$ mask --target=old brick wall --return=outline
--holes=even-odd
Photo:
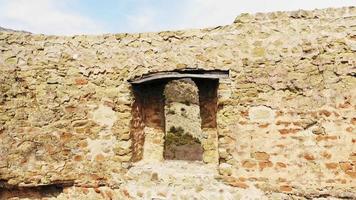
[[[209,70],[214,69],[230,70],[230,78],[220,81],[218,91],[217,127],[219,139],[220,172],[228,184],[240,187],[248,187],[253,184],[264,190],[296,193],[316,193],[326,190],[331,193],[353,192],[355,188],[356,166],[356,81],[355,77],[356,71],[356,7],[309,11],[279,12],[252,15],[244,14],[239,16],[232,25],[205,29],[154,33],[126,34],[112,34],[96,36],[51,36],[0,32],[0,185],[28,186],[42,184],[72,182],[76,185],[87,186],[105,185],[113,188],[120,184],[132,158],[130,132],[134,96],[128,79],[152,72],[192,68]]]

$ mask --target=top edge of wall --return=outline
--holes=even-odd
[[[242,13],[236,17],[232,24],[247,23],[270,21],[292,19],[319,19],[332,18],[349,17],[356,16],[356,6],[348,6],[346,7],[332,8],[328,8],[309,10],[302,10],[302,9],[294,11],[278,11],[261,13],[261,12],[256,13],[252,14],[248,13]],[[0,34],[28,35],[35,35],[47,37],[58,37],[62,38],[71,37],[96,37],[101,36],[105,38],[106,37],[114,35],[118,37],[133,36],[131,37],[138,36],[145,34],[155,34],[178,33],[184,33],[190,31],[210,31],[221,27],[220,26],[197,29],[168,30],[155,32],[129,33],[116,33],[94,34],[87,34],[65,35],[58,35],[36,34],[29,32],[25,31],[21,31],[3,28],[2,31],[0,28]]]

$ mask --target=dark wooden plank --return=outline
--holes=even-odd
[[[161,79],[174,78],[194,78],[213,79],[228,78],[228,71],[208,71],[205,73],[203,72],[202,74],[201,72],[197,73],[192,73],[186,72],[182,71],[184,72],[163,72],[147,75],[137,79],[129,80],[130,83],[134,84],[138,84],[147,82]]]

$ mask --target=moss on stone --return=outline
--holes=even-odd
[[[192,137],[189,133],[185,133],[183,128],[181,127],[176,127],[172,126],[169,130],[165,137],[166,146],[167,145],[174,145],[178,146],[188,144],[194,144],[199,143],[200,145],[200,141],[196,138]]]

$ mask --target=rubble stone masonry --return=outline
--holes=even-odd
[[[323,197],[356,198],[356,7],[341,8],[306,11],[242,14],[230,25],[198,30],[170,31],[154,33],[60,36],[44,35],[16,32],[0,32],[0,198],[26,197],[43,198],[50,194],[50,198],[75,199],[91,197],[95,199],[141,199],[155,197],[173,199],[172,189],[163,186],[148,193],[139,187],[140,182],[147,179],[149,183],[164,184],[165,176],[160,174],[172,171],[182,176],[189,172],[197,172],[197,176],[208,177],[217,182],[203,180],[201,186],[195,184],[194,192],[175,189],[183,195],[205,195],[206,190],[213,192],[213,188],[222,187],[226,191],[238,191],[232,199],[244,198],[246,194],[262,192],[260,197],[273,199],[278,194],[290,198],[318,198]],[[218,155],[219,160],[215,167],[217,175],[209,177],[208,164],[202,163],[197,166],[186,161],[171,161],[178,164],[165,168],[163,163],[145,163],[156,167],[150,168],[144,166],[144,134],[152,133],[151,138],[164,120],[155,107],[146,110],[145,118],[139,118],[140,111],[133,87],[127,80],[152,73],[185,69],[214,70],[229,70],[229,78],[220,79],[217,87],[216,114],[215,135],[217,130]],[[161,169],[147,176],[133,174],[138,170]],[[234,192],[224,193],[217,189],[216,195],[229,195]],[[180,166],[186,170],[171,170]],[[189,178],[180,184],[188,184]]]

